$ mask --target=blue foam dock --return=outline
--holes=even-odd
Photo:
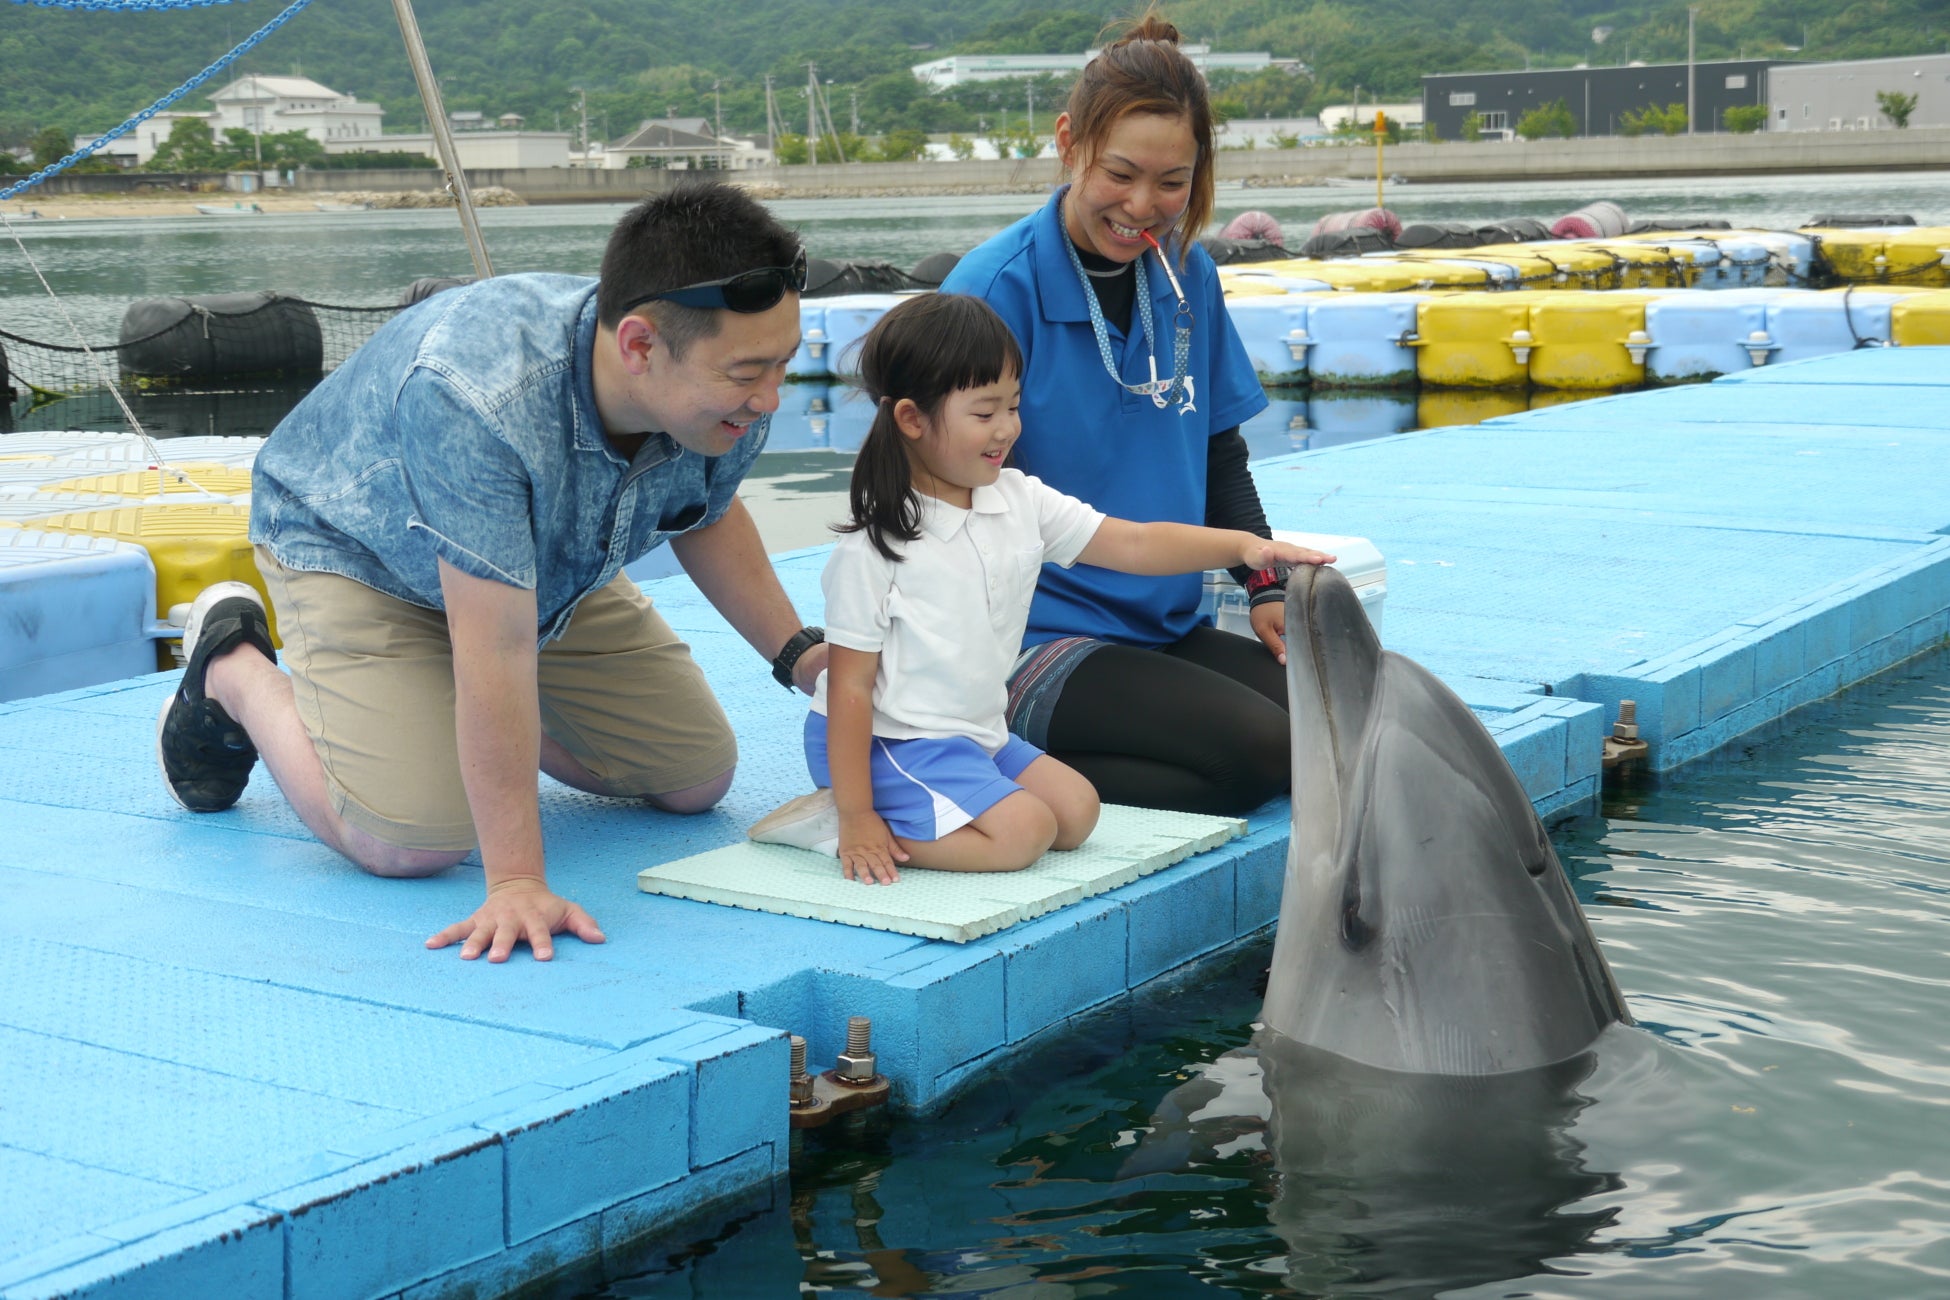
[[[806,783],[797,737],[803,714],[688,582],[670,578],[649,588],[718,687],[744,748],[737,784],[719,810],[683,819],[543,785],[552,881],[602,921],[607,945],[561,941],[554,963],[465,964],[420,942],[477,905],[478,867],[415,883],[366,878],[311,841],[263,776],[231,813],[197,818],[170,803],[152,767],[153,718],[173,679],[161,675],[0,706],[0,1181],[0,1296],[422,1297],[499,1293],[658,1229],[711,1200],[771,1183],[786,1168],[786,1030],[806,1034],[815,1063],[831,1059],[849,1014],[874,1017],[874,1046],[903,1106],[924,1110],[1038,1033],[1263,928],[1275,916],[1287,835],[1282,805],[1259,810],[1245,837],[1125,886],[962,945],[639,893],[640,868],[735,842],[748,822]],[[1634,698],[1657,764],[1666,767],[1942,640],[1950,627],[1950,391],[1950,349],[1894,349],[1748,372],[1739,381],[1614,398],[1262,462],[1256,469],[1270,515],[1283,527],[1371,536],[1389,560],[1387,643],[1438,671],[1484,719],[1545,813],[1584,805],[1598,790],[1600,738],[1620,698]],[[821,551],[780,556],[777,568],[802,611],[816,613]]]

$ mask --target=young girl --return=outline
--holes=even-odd
[[[902,302],[869,332],[861,349],[861,387],[879,408],[853,469],[848,522],[823,574],[829,666],[819,682],[805,730],[806,756],[817,791],[784,804],[750,828],[751,838],[835,853],[847,879],[891,884],[901,863],[946,870],[1005,871],[1026,867],[1051,848],[1074,849],[1090,834],[1099,813],[1098,794],[1079,772],[1007,732],[1007,684],[1043,564],[1099,566],[1127,573],[1173,574],[1218,566],[1323,563],[1332,556],[1241,532],[1115,519],[1004,465],[1019,434],[1021,351],[1006,324],[978,298],[936,293]]]
[[[1043,207],[969,252],[942,284],[944,291],[981,296],[1014,331],[1024,350],[1022,410],[1026,431],[1011,463],[1051,487],[1121,516],[1269,533],[1239,427],[1268,403],[1226,309],[1215,265],[1196,241],[1214,211],[1217,154],[1208,90],[1171,24],[1152,11],[1100,51],[1078,76],[1053,132],[1068,183]],[[1110,803],[1230,814],[1257,807],[1286,789],[1289,743],[1279,571],[1235,569],[1250,593],[1256,643],[1201,623],[1202,585],[1196,576],[1151,580],[1051,568],[1042,575],[1010,693],[1011,730],[1079,769]]]

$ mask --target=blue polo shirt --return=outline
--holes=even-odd
[[[469,574],[536,592],[539,641],[562,635],[580,598],[608,583],[623,566],[675,536],[721,519],[766,438],[770,418],[760,420],[723,456],[710,459],[652,432],[628,461],[609,443],[597,408],[591,370],[597,323],[595,279],[517,273],[442,292],[390,320],[296,406],[262,447],[254,465],[251,535],[289,569],[338,573],[412,605],[443,610],[438,560]]]
[[[1090,321],[1084,286],[1069,258],[1059,205],[1066,190],[1059,190],[1046,206],[1002,231],[965,256],[941,285],[942,291],[970,294],[987,300],[1014,332],[1026,357],[1021,412],[1023,431],[1011,461],[1015,467],[1111,516],[1138,521],[1205,522],[1207,443],[1212,435],[1234,428],[1265,408],[1268,402],[1224,305],[1216,268],[1206,251],[1195,245],[1178,271],[1176,240],[1166,248],[1194,313],[1188,371],[1195,384],[1195,409],[1189,413],[1119,389],[1106,372]],[[1203,581],[1199,573],[1161,578],[1124,574],[1080,563],[1068,570],[1044,566],[1030,614],[1025,647],[1072,634],[1143,647],[1177,642],[1198,623]],[[1146,254],[1159,379],[1173,371],[1175,296],[1154,255]],[[1108,323],[1111,348],[1127,384],[1151,379],[1150,356],[1135,309],[1129,336]]]

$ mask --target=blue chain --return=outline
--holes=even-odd
[[[244,2],[244,0],[11,0],[16,4],[29,4],[39,7],[89,11],[135,11],[191,8],[223,3]]]
[[[278,29],[309,4],[312,0],[295,0],[290,5],[257,31],[205,69],[147,108],[87,145],[0,192],[0,201],[8,200],[81,161],[181,99]],[[141,7],[145,8],[186,7],[211,0],[127,0],[115,5],[106,0],[77,0],[85,7],[112,8]]]

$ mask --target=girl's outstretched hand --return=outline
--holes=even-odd
[[[873,812],[841,816],[838,852],[844,878],[870,884],[890,884],[899,880],[896,862],[906,862],[908,857],[895,840],[883,819]]]
[[[1249,568],[1260,569],[1278,564],[1293,565],[1301,564],[1318,565],[1334,562],[1338,557],[1294,544],[1249,536],[1240,553],[1240,563]]]

